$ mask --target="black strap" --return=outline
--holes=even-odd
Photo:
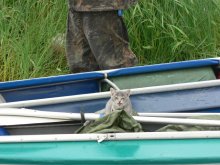
[[[81,118],[81,122],[82,124],[86,122],[84,112],[82,111],[80,111]]]

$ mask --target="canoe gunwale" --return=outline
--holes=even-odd
[[[56,84],[74,82],[84,81],[89,80],[99,80],[104,79],[104,74],[100,72],[87,72],[83,73],[71,74],[56,76],[45,77],[29,79],[18,80],[12,81],[0,82],[0,91],[6,91],[11,90],[31,88],[49,86]]]
[[[83,82],[86,80],[71,80],[73,81],[60,82],[48,84],[45,84],[30,86],[16,88],[6,89],[0,90],[0,92],[8,92],[22,90],[31,89],[43,87],[48,87],[60,85],[64,85],[68,84],[77,83]],[[96,80],[98,79],[88,79],[89,81]],[[101,78],[100,80],[102,80]]]
[[[53,123],[65,121],[80,121],[81,119],[81,114],[79,113],[74,113],[52,112],[47,112],[29,109],[5,108],[0,108],[0,126],[21,125],[35,124],[38,123],[38,124],[43,123]],[[210,126],[220,126],[220,121],[218,120],[193,119],[186,118],[172,117],[168,117],[169,114],[159,114],[160,116],[147,116],[148,113],[145,113],[146,116],[133,116],[133,118],[137,121],[141,123],[146,123],[167,124],[176,124],[189,125]],[[103,114],[90,113],[86,113],[84,114],[85,120],[95,120],[103,116],[101,115]],[[207,113],[197,113],[197,116],[204,115],[202,116],[207,115]],[[211,116],[216,115],[216,113],[214,114],[209,114]],[[161,116],[165,115],[165,117]],[[176,115],[177,117],[177,112]]]
[[[0,136],[0,143],[15,143],[42,142],[65,142],[69,141],[73,142],[94,141],[100,142],[107,141],[120,141],[141,140],[164,140],[195,139],[219,139],[220,137],[220,131],[189,131],[185,132],[151,132],[129,133],[119,133],[97,134],[65,134],[43,135],[24,135],[4,136]]]

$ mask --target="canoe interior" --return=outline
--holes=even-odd
[[[219,112],[220,108],[220,104],[219,100],[220,96],[220,86],[216,86],[214,87],[209,87],[198,89],[192,89],[172,91],[164,92],[148,93],[138,94],[130,96],[134,111],[145,113],[143,112]],[[66,102],[61,103],[57,104],[51,104],[39,106],[29,106],[24,108],[46,111],[63,112],[71,112],[78,113],[82,112],[87,113],[92,113],[100,110],[105,107],[106,103],[109,98],[102,98],[100,99],[92,99],[84,101]]]
[[[3,128],[10,134],[8,135],[36,135],[63,134],[74,134],[74,132],[78,129],[83,126],[83,123],[81,122],[71,121],[73,122],[70,121],[66,122],[55,123],[41,124],[31,124],[27,125],[9,126]],[[153,132],[162,127],[166,125],[163,124],[142,124],[143,130],[146,132]]]
[[[110,77],[109,80],[110,80],[116,84],[121,89],[126,89],[137,88],[148,87],[166,85],[184,83],[195,82],[211,80],[215,80],[216,76],[212,67],[201,67],[197,68],[191,68],[175,70],[162,71],[154,73],[146,73],[131,75],[122,76],[114,77]],[[104,91],[108,91],[111,87],[106,83],[101,86],[103,92]]]
[[[33,100],[37,99],[48,98],[64,96],[74,95],[90,93],[94,93],[99,92],[99,82],[96,81],[98,80],[87,80],[85,81],[76,81],[72,82],[55,84],[49,85],[45,85],[34,87],[29,87],[25,88],[25,87],[17,89],[6,90],[1,92],[1,94],[4,98],[6,102],[12,102],[26,100]]]
[[[16,126],[12,126],[4,127],[10,135],[34,135],[59,134],[72,134],[83,125],[82,123],[78,122],[64,122],[60,123],[56,123],[40,124],[24,125]]]

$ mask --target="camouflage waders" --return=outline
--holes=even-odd
[[[117,10],[110,10],[115,7],[108,4],[112,8],[102,9],[105,11],[101,11],[101,9],[94,5],[92,5],[96,8],[92,9],[90,5],[85,5],[85,6],[77,4],[78,0],[69,0],[68,28],[67,31],[67,58],[70,68],[72,72],[77,72],[90,71],[102,69],[110,69],[122,67],[126,67],[133,66],[137,63],[137,59],[134,54],[129,48],[128,36],[127,31],[122,19],[118,14]],[[101,4],[103,0],[89,0],[85,3],[94,3],[98,2]],[[104,0],[104,3],[111,2]],[[85,8],[89,6],[89,9]]]

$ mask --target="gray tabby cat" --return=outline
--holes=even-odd
[[[132,115],[133,111],[132,110],[132,105],[129,97],[130,95],[130,90],[116,90],[112,88],[110,89],[111,93],[111,97],[109,101],[107,103],[105,109],[105,115],[106,115],[114,111],[119,110],[123,110],[127,112],[128,114]]]
[[[107,103],[105,109],[100,110],[94,113],[99,114],[105,113],[103,114],[107,115],[114,111],[119,110],[125,110],[128,114],[132,115],[133,114],[132,105],[129,97],[130,95],[130,90],[116,90],[112,88],[110,88],[111,93],[111,97]],[[84,124],[84,126],[88,125],[90,122],[91,121],[86,121]]]

